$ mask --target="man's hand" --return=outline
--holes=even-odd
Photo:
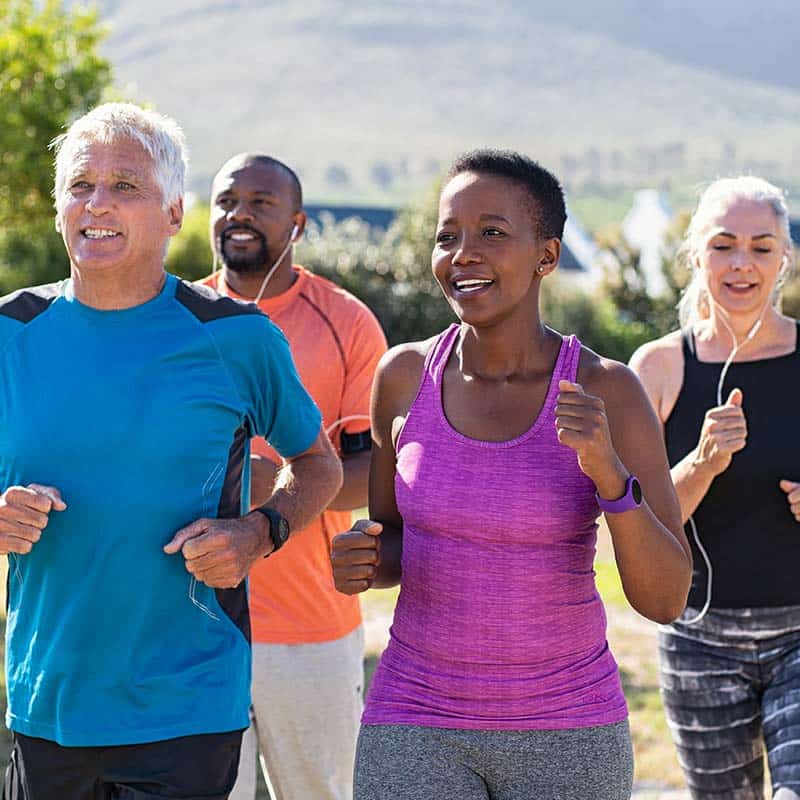
[[[172,554],[182,551],[187,571],[200,581],[213,588],[232,588],[238,586],[247,575],[253,563],[273,550],[274,546],[268,532],[269,524],[265,516],[259,512],[252,512],[244,517],[236,519],[199,519],[178,531],[170,542],[163,548],[165,553]]]
[[[338,535],[332,540],[331,561],[336,589],[341,593],[352,595],[365,591],[370,588],[375,577],[380,560],[380,535],[384,527],[379,523],[369,520],[357,520],[349,531]]]
[[[696,452],[696,462],[703,466],[707,466],[716,477],[727,469],[731,462],[733,454],[743,449],[746,445],[747,431],[746,419],[742,408],[743,396],[741,389],[736,388],[731,391],[725,404],[710,409],[706,412]]]
[[[576,451],[579,468],[594,482],[601,497],[614,500],[623,493],[627,473],[618,456],[612,442],[604,402],[601,398],[586,394],[581,384],[560,380],[559,393],[555,412],[558,441]]]
[[[797,521],[800,522],[800,483],[786,479],[780,481],[779,485],[782,490],[786,493],[791,512]]]
[[[62,511],[66,509],[66,505],[62,499],[59,490],[54,487],[31,483],[27,487],[12,486],[0,495],[0,554],[16,553],[27,554],[41,537],[41,533],[47,525],[50,511]]]

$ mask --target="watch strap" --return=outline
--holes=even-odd
[[[254,509],[262,514],[267,518],[269,527],[269,535],[274,547],[267,556],[277,551],[285,544],[288,539],[289,533],[289,528],[287,520],[275,509],[265,506],[261,506]]]
[[[624,494],[619,498],[615,500],[609,500],[602,498],[596,491],[595,495],[599,506],[602,511],[606,513],[620,513],[638,508],[642,502],[642,494],[640,485],[638,480],[634,475],[629,475],[626,484]]]

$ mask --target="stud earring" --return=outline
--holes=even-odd
[[[544,273],[545,269],[543,265],[539,265],[536,270],[537,273],[541,275]]]

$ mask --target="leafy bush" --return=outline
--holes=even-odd
[[[211,273],[213,257],[209,242],[208,226],[209,222],[209,209],[207,205],[199,203],[192,206],[185,214],[181,231],[170,241],[166,262],[166,269],[170,272],[192,281],[197,280]]]

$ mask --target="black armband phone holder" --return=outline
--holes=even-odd
[[[365,431],[356,433],[349,433],[342,431],[340,439],[341,448],[341,452],[343,456],[371,450],[372,443],[371,434],[371,429]]]

